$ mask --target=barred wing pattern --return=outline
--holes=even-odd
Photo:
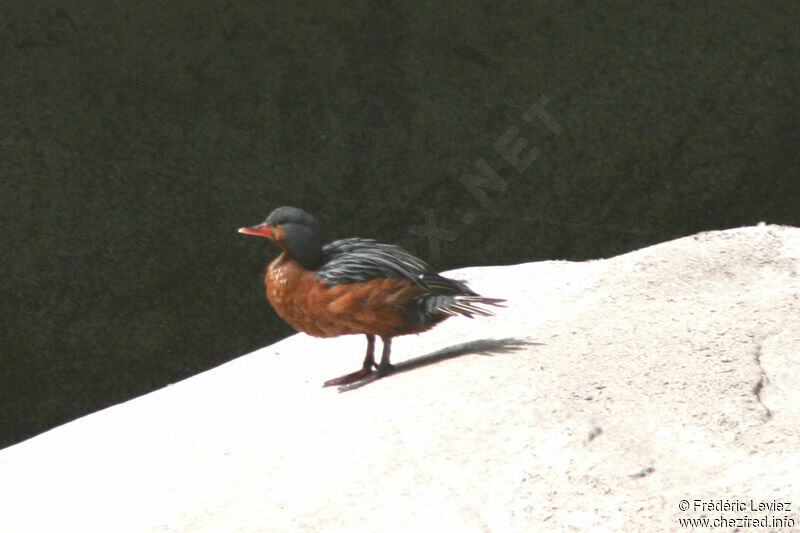
[[[352,238],[335,241],[323,247],[322,266],[317,269],[316,275],[330,286],[368,281],[373,279],[385,277],[407,279],[423,289],[423,293],[415,302],[412,311],[424,323],[440,313],[447,315],[459,314],[470,317],[474,315],[489,316],[494,315],[491,311],[481,308],[478,304],[486,304],[501,307],[502,299],[482,297],[471,290],[462,282],[441,276],[426,263],[397,245],[382,243],[371,239]]]

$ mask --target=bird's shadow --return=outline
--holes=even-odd
[[[501,339],[481,339],[453,345],[442,349],[395,364],[391,372],[382,376],[375,372],[356,382],[338,387],[339,392],[347,392],[360,388],[383,378],[465,355],[471,354],[490,355],[512,353],[528,346],[544,345],[544,343],[534,342],[526,338],[519,338],[512,337]]]

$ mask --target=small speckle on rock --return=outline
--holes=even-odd
[[[654,472],[654,468],[649,466],[648,466],[635,473],[629,475],[630,478],[634,479],[646,477],[648,475]]]
[[[590,442],[599,436],[602,432],[603,431],[601,427],[598,426],[594,426],[590,432],[589,431],[587,442]]]

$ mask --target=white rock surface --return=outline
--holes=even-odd
[[[800,229],[763,225],[687,237],[607,260],[580,263],[550,262],[462,270],[455,273],[483,295],[508,298],[510,306],[491,319],[452,319],[427,334],[394,339],[395,362],[445,349],[444,355],[467,351],[461,344],[474,341],[493,355],[469,353],[405,371],[346,393],[319,387],[324,380],[359,368],[365,345],[362,335],[324,340],[297,335],[172,386],[69,423],[0,452],[0,532],[179,532],[492,531],[679,531],[679,518],[787,518],[800,528],[800,282]],[[747,505],[746,511],[695,510],[695,500]],[[751,511],[750,502],[791,503],[790,511]],[[691,503],[688,512],[678,510],[683,499]]]

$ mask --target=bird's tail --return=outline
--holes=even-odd
[[[492,311],[481,306],[489,305],[497,307],[506,307],[502,304],[507,300],[502,299],[485,297],[477,295],[457,295],[455,296],[442,296],[436,297],[434,302],[435,310],[448,316],[462,315],[471,318],[475,316],[494,316]]]

